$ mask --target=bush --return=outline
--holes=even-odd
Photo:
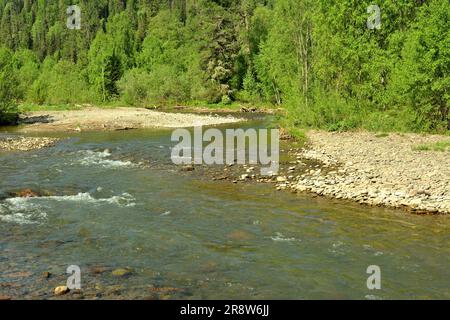
[[[34,82],[27,95],[27,101],[34,102],[40,104],[46,103],[51,104],[65,104],[91,102],[97,98],[84,79],[80,68],[73,63],[65,60],[62,60],[56,63],[51,59],[46,59],[41,70],[41,74]]]
[[[118,86],[120,94],[122,101],[128,105],[138,106],[143,105],[150,102],[149,99],[149,90],[151,86],[151,78],[149,74],[145,70],[141,69],[132,69],[127,71],[120,81],[118,82]]]

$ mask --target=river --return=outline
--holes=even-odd
[[[144,130],[66,134],[54,135],[66,138],[54,147],[30,152],[0,152],[0,254],[0,293],[16,298],[37,299],[53,298],[53,289],[67,280],[66,269],[71,264],[81,268],[81,292],[67,297],[93,299],[111,298],[158,299],[450,299],[450,275],[450,221],[447,216],[420,216],[393,209],[373,208],[347,202],[277,191],[267,184],[245,183],[234,184],[224,181],[213,181],[205,176],[184,173],[170,162],[171,130]],[[379,266],[381,271],[381,290],[369,290],[366,283],[369,276],[366,271],[370,265]],[[7,192],[29,188],[46,192],[48,196],[37,198],[10,198]],[[129,275],[118,277],[111,273],[118,268],[127,268]],[[52,276],[42,276],[47,271]]]

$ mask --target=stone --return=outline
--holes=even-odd
[[[287,180],[287,178],[283,176],[278,176],[276,179],[277,182],[286,182]]]
[[[94,266],[92,267],[91,267],[89,271],[94,274],[101,274],[109,270],[108,269],[108,268],[100,266]]]
[[[54,289],[54,294],[58,296],[64,295],[68,293],[69,291],[70,293],[70,289],[66,286],[59,286]]]
[[[119,268],[112,271],[112,275],[116,277],[125,277],[131,275],[131,270],[124,268]]]
[[[187,165],[185,166],[180,170],[188,172],[190,171],[194,171],[195,169],[195,167],[191,165]]]
[[[15,196],[18,197],[25,198],[38,197],[39,195],[38,193],[30,189],[25,189],[14,193]]]

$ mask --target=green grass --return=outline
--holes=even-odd
[[[175,106],[184,106],[188,109],[192,108],[194,110],[198,108],[216,110],[225,110],[240,111],[243,107],[249,109],[249,110],[255,107],[260,111],[273,109],[274,107],[270,105],[260,105],[256,106],[249,103],[243,103],[235,101],[230,103],[217,103],[213,104],[202,101],[189,101],[191,102],[179,103],[168,103],[165,105],[155,105],[151,104],[145,105],[141,105],[138,107],[146,107],[148,108],[155,107],[155,110],[161,109],[162,110],[176,110]],[[19,112],[44,111],[57,111],[80,110],[87,106],[93,106],[98,108],[111,109],[119,107],[132,107],[120,101],[111,101],[107,103],[93,104],[54,104],[56,105],[45,104],[41,105],[33,103],[22,103],[18,108]]]
[[[307,137],[305,131],[301,129],[294,127],[291,127],[287,128],[288,133],[294,137],[295,142],[301,145],[305,144],[307,140]]]
[[[29,103],[25,103],[20,105],[19,104],[18,110],[19,108],[19,112],[41,111],[59,111],[74,110],[78,110],[82,108],[75,105],[69,104],[47,105],[42,105]]]
[[[20,112],[43,111],[60,111],[81,110],[87,107],[93,107],[105,109],[111,109],[119,107],[127,107],[121,103],[115,102],[111,102],[107,104],[54,104],[56,105],[45,104],[41,105],[32,103],[24,103],[18,106],[19,113]]]
[[[430,144],[422,144],[417,146],[412,149],[415,151],[431,151],[446,152],[446,151],[450,152],[450,141],[442,141],[438,142]]]

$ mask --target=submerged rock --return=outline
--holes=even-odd
[[[132,271],[129,269],[123,268],[119,268],[112,271],[112,275],[116,277],[125,277],[131,275]]]
[[[108,268],[100,266],[94,266],[90,268],[89,271],[94,274],[101,274],[109,270],[108,269]]]
[[[34,191],[30,189],[24,189],[17,192],[12,193],[13,196],[16,197],[27,198],[34,197],[38,197],[40,196],[39,193]]]
[[[185,166],[180,170],[188,172],[190,171],[194,171],[195,169],[195,167],[191,165],[187,165]]]
[[[244,241],[252,239],[253,237],[251,234],[245,231],[239,230],[238,230],[228,234],[227,237],[228,238],[232,240],[239,241]]]

